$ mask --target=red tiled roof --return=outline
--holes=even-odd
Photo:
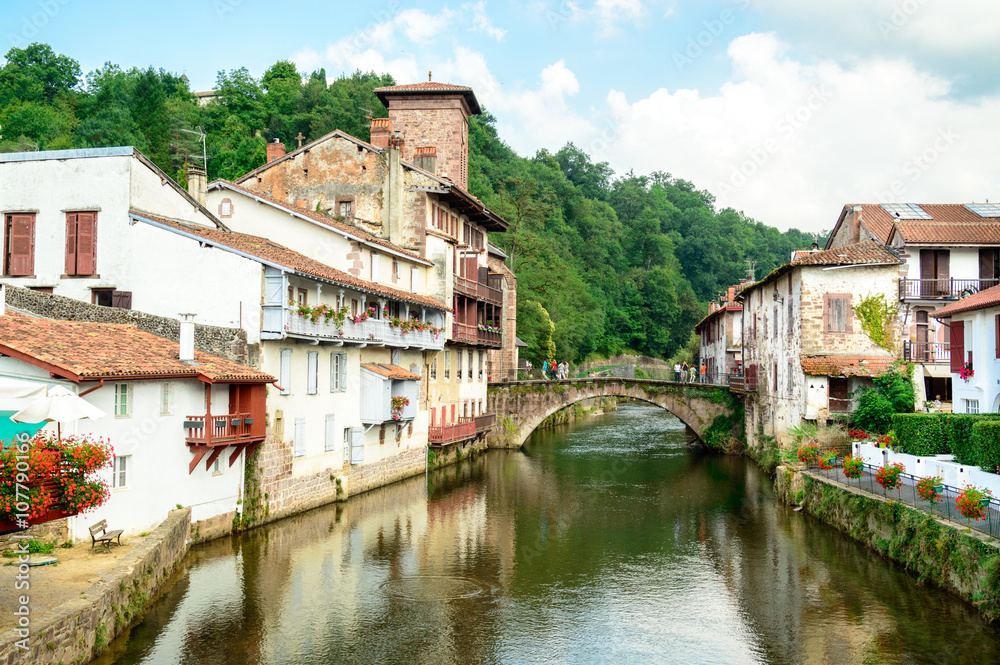
[[[362,363],[361,367],[385,377],[394,379],[413,380],[420,380],[420,376],[405,369],[397,365],[380,363]]]
[[[301,273],[319,277],[345,285],[392,297],[402,301],[435,308],[441,310],[450,311],[449,307],[430,297],[405,291],[359,278],[326,265],[265,238],[251,235],[201,227],[159,217],[136,211],[130,211],[131,214],[148,219],[172,228],[192,234],[204,239],[214,245],[231,248]]]
[[[836,355],[811,355],[801,354],[800,359],[801,366],[804,374],[812,376],[851,377],[873,377],[883,375],[897,359],[892,356],[858,356]]]
[[[267,195],[250,189],[226,180],[215,180],[211,185],[218,184],[223,187],[251,196],[257,197],[275,206],[307,217],[339,231],[359,238],[366,242],[387,248],[423,263],[431,263],[416,253],[397,246],[368,232],[325,215],[321,213],[285,203]]]
[[[478,115],[482,112],[479,104],[471,87],[431,81],[417,83],[382,87],[374,89],[374,93],[384,105],[388,108],[386,96],[393,94],[419,94],[428,93],[432,94],[443,93],[459,93],[463,95],[472,113]]]
[[[931,313],[931,316],[935,318],[946,318],[958,313],[977,310],[995,306],[1000,306],[1000,286],[995,286],[963,298]]]
[[[94,378],[139,378],[145,376],[162,376],[200,378],[212,382],[245,381],[259,383],[273,383],[274,377],[212,354],[196,351],[193,364],[179,360],[179,343],[148,333],[130,325],[43,319],[29,317],[9,310],[0,320],[0,352],[49,369],[55,373],[77,381]]]
[[[852,208],[861,205],[861,223],[883,243],[889,243],[895,226],[906,243],[915,244],[979,243],[990,244],[1000,244],[1000,218],[985,218],[970,210],[963,204],[917,204],[933,219],[927,220],[898,219],[879,204],[848,204],[843,209],[831,237],[835,234]]]
[[[710,320],[718,316],[721,312],[732,311],[742,311],[742,304],[737,302],[726,302],[720,304],[718,308],[708,313],[695,327],[695,331],[698,332],[702,326]]]

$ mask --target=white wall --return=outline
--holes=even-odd
[[[960,413],[967,412],[968,400],[979,400],[979,413],[998,412],[997,401],[1000,396],[1000,359],[996,359],[995,336],[995,315],[1000,314],[1000,306],[987,309],[956,314],[951,321],[964,321],[966,359],[969,350],[973,351],[973,362],[974,376],[968,380],[962,380],[957,373],[952,374],[953,412]]]

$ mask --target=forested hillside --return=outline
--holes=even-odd
[[[791,250],[807,248],[817,237],[794,230],[782,233],[731,209],[716,210],[713,195],[667,173],[618,175],[570,143],[555,153],[542,150],[531,157],[518,156],[498,135],[493,117],[487,112],[471,121],[469,189],[511,223],[508,233],[491,235],[491,241],[503,247],[519,280],[518,335],[529,344],[528,357],[539,361],[543,355],[578,361],[592,354],[610,355],[627,349],[667,359],[688,343],[694,324],[705,314],[705,303],[746,274],[748,259],[755,262],[758,276],[789,260]],[[0,73],[0,151],[45,150],[134,144],[164,170],[183,181],[184,160],[201,159],[204,133],[210,179],[236,177],[264,163],[266,141],[277,136],[292,150],[299,135],[310,141],[337,128],[368,141],[369,118],[388,115],[371,90],[395,83],[391,76],[360,72],[328,81],[323,69],[303,76],[291,62],[278,62],[257,79],[245,69],[218,73],[213,101],[201,107],[184,77],[153,68],[124,70],[110,63],[82,78],[78,63],[40,43],[9,50]]]

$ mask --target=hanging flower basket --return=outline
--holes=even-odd
[[[833,450],[827,450],[819,456],[817,464],[821,470],[830,470],[836,467],[837,453]]]
[[[941,500],[943,492],[942,478],[939,476],[921,478],[916,485],[917,493],[921,500],[927,501],[933,504]]]
[[[987,517],[987,512],[992,493],[987,489],[969,485],[964,488],[956,498],[956,507],[959,513],[970,520],[978,521]]]
[[[961,370],[959,371],[959,375],[963,380],[968,381],[968,379],[974,377],[974,373],[972,361],[965,363]]]
[[[900,486],[901,482],[901,475],[905,470],[905,466],[901,463],[896,462],[883,465],[878,471],[876,475],[876,479],[881,486],[886,490],[893,490]]]
[[[405,396],[391,396],[391,418],[396,421],[401,420],[403,408],[408,405],[410,402],[409,398]]]
[[[861,457],[850,454],[845,457],[843,464],[843,472],[846,477],[852,479],[857,479],[861,477],[863,470],[864,461]]]
[[[796,455],[799,460],[807,465],[814,465],[818,464],[820,457],[819,445],[815,443],[808,443],[798,447]]]

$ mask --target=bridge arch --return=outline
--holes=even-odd
[[[737,412],[738,398],[730,394],[726,386],[687,384],[659,380],[609,378],[605,379],[574,379],[558,381],[525,381],[491,384],[489,388],[489,410],[497,414],[497,426],[490,443],[497,447],[519,448],[533,431],[550,415],[579,401],[600,397],[627,397],[654,404],[672,413],[693,430],[700,439],[705,440],[714,424],[716,430],[722,427],[735,431],[737,424]]]

